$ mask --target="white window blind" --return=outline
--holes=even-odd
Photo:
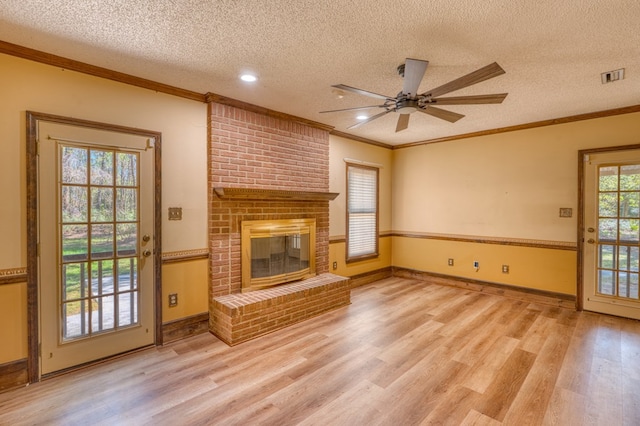
[[[378,203],[378,168],[348,164],[347,171],[347,260],[364,257],[374,256],[378,255],[378,215],[377,211]]]

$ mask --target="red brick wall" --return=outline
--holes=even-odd
[[[224,187],[323,192],[329,191],[329,134],[326,130],[221,104],[209,102],[209,199],[210,203],[209,222],[210,274],[210,298],[240,292],[241,286],[240,226],[242,220],[266,220],[300,218],[316,218],[316,272],[320,274],[329,271],[329,202],[277,201],[252,201],[222,200],[213,193],[213,187]]]

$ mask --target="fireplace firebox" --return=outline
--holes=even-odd
[[[271,220],[243,221],[241,225],[242,271],[242,293],[252,291],[311,277],[316,275],[315,258],[316,219],[303,219]]]

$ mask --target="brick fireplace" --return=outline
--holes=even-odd
[[[315,266],[317,274],[327,273],[329,269],[329,199],[329,128],[317,123],[309,122],[237,102],[227,102],[211,94],[208,98],[209,113],[208,186],[210,207],[209,214],[210,284],[209,298],[210,312],[214,298],[241,292],[241,224],[243,220],[273,220],[311,218],[316,220]]]

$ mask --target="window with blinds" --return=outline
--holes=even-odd
[[[346,258],[347,262],[365,259],[378,256],[378,176],[379,172],[378,168],[359,165],[347,164],[347,217]]]

